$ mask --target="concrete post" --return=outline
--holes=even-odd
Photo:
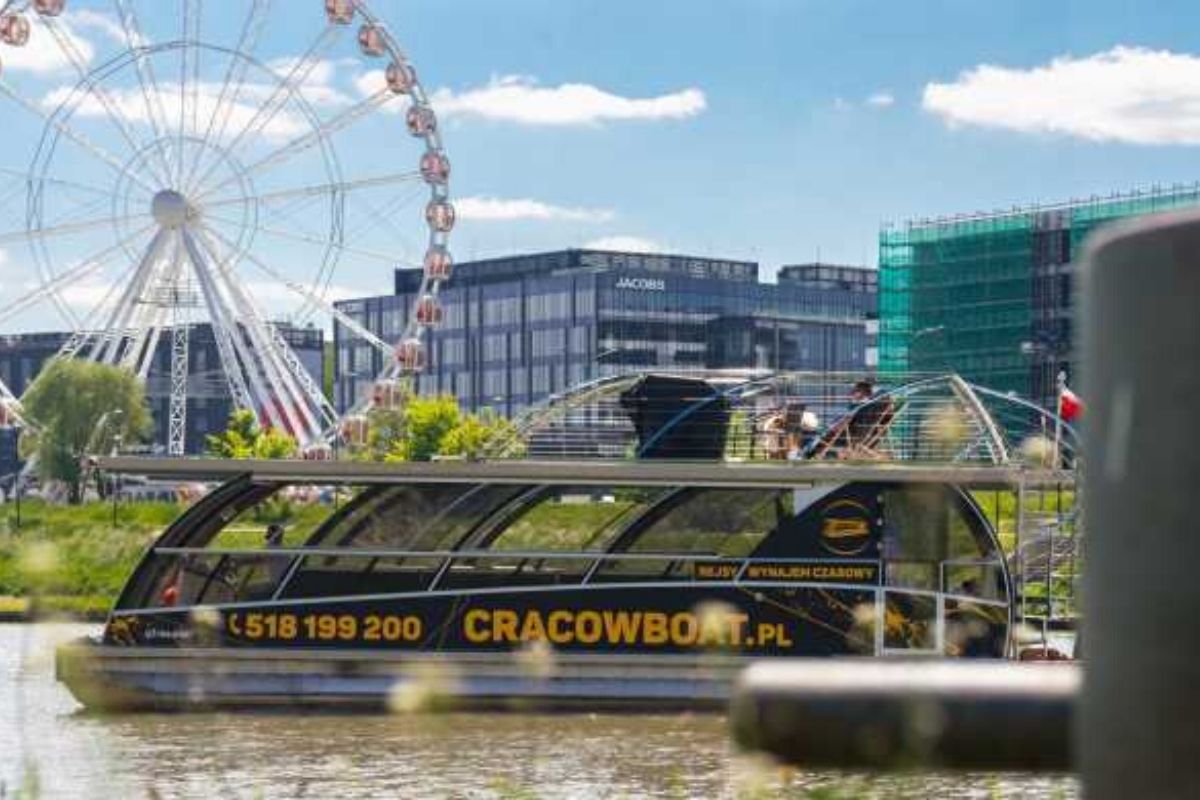
[[[1083,697],[1076,730],[1084,787],[1089,798],[1196,797],[1200,789],[1200,683],[1200,508],[1195,483],[1200,474],[1200,214],[1190,211],[1124,224],[1103,233],[1087,248],[1081,277],[1084,428],[1087,462],[1084,466],[1089,540],[1084,582],[1084,617],[1087,635]]]

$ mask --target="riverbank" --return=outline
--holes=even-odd
[[[78,506],[55,505],[32,497],[22,500],[19,523],[13,502],[0,507],[0,620],[61,618],[91,620],[103,618],[145,548],[182,509],[175,503],[121,503],[115,511],[109,503],[91,503]]]

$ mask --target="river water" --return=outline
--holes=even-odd
[[[85,713],[53,676],[54,644],[95,630],[85,625],[0,625],[0,800],[16,797],[193,798],[497,798],[755,798],[959,797],[964,798],[1027,797],[1068,798],[1079,796],[1076,782],[1069,778],[970,776],[878,778],[785,771],[736,752],[729,742],[724,717],[706,715],[599,715],[449,714],[439,715],[151,714],[99,716]]]

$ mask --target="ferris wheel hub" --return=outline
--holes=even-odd
[[[194,215],[194,209],[179,192],[172,190],[163,190],[154,195],[151,206],[151,213],[157,223],[164,228],[180,228]]]

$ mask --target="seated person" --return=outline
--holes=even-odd
[[[759,441],[760,446],[767,459],[774,460],[782,460],[787,457],[788,449],[786,430],[786,413],[784,409],[774,408],[763,417],[758,424]]]

